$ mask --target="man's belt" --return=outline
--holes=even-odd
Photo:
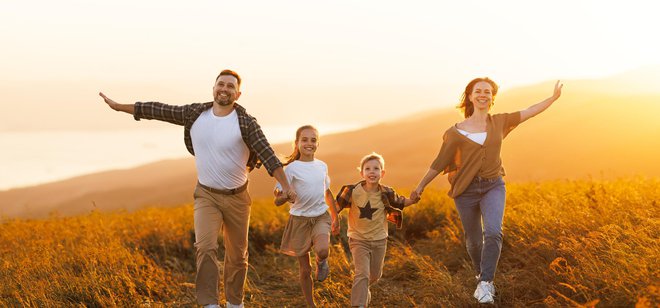
[[[226,195],[232,195],[245,191],[248,185],[248,181],[244,182],[246,183],[244,184],[239,187],[232,189],[220,189],[212,188],[202,184],[198,181],[197,185],[201,187],[204,189],[214,193]]]

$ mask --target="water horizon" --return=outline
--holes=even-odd
[[[133,168],[155,162],[170,159],[180,159],[192,157],[187,151],[183,139],[183,128],[173,126],[168,128],[123,130],[63,131],[34,131],[0,132],[0,142],[3,146],[0,156],[0,191],[4,191],[40,185],[104,171]],[[271,144],[292,142],[297,126],[274,126],[262,125],[262,129]],[[318,128],[326,135],[360,128],[356,125],[319,125]]]

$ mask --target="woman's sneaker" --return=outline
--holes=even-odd
[[[479,303],[484,304],[494,304],[494,294],[495,290],[494,286],[492,282],[480,281],[475,291],[473,296],[477,299]]]

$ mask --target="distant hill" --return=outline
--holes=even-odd
[[[109,171],[76,177],[66,180],[30,187],[0,192],[0,215],[10,217],[43,217],[52,212],[61,215],[69,216],[94,210],[106,211],[120,208],[133,210],[146,205],[161,206],[170,206],[185,203],[191,201],[196,175],[193,159],[179,159],[162,161],[130,169]]]
[[[540,181],[550,179],[601,178],[612,178],[631,175],[660,176],[660,120],[660,90],[642,86],[649,83],[647,77],[640,77],[640,83],[635,83],[635,73],[631,72],[603,80],[564,81],[563,97],[544,113],[520,125],[505,140],[502,156],[507,174],[506,181]],[[94,209],[105,210],[120,208],[135,209],[144,205],[170,206],[192,201],[192,192],[196,181],[193,159],[183,159],[154,163],[134,169],[104,172],[43,185],[0,192],[0,215],[11,217],[41,217],[53,211],[66,216]],[[322,131],[317,156],[329,165],[333,188],[360,180],[356,168],[361,157],[374,150],[386,158],[386,176],[383,183],[405,190],[413,188],[428,168],[440,148],[443,132],[451,125],[463,119],[456,109],[439,109],[407,116],[403,118],[358,130],[325,136]],[[554,81],[501,92],[496,99],[493,113],[518,111],[551,95]],[[250,192],[254,198],[271,197],[274,180],[261,168],[250,174]],[[275,151],[283,157],[291,152],[291,144],[274,145]],[[447,187],[446,177],[439,177],[430,185]],[[406,114],[405,103],[401,103],[401,114]],[[635,89],[621,85],[638,85]]]

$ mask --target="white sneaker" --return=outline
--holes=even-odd
[[[244,308],[244,304],[242,303],[241,303],[238,305],[232,304],[227,301],[226,303],[226,307],[229,308]]]
[[[495,292],[494,286],[492,282],[480,281],[475,291],[473,296],[477,299],[479,303],[484,304],[494,304],[494,290]]]
[[[493,298],[495,297],[496,293],[495,286],[494,288],[494,284],[495,283],[492,282],[488,283],[489,289],[491,290],[489,290]]]
[[[495,297],[496,292],[495,291],[494,283],[492,282],[491,282],[487,285],[489,285],[490,291],[493,297]],[[478,283],[480,280],[480,274],[476,275],[475,274],[475,278]]]
[[[220,306],[216,304],[207,304],[209,305],[205,305],[204,308],[220,308]]]

